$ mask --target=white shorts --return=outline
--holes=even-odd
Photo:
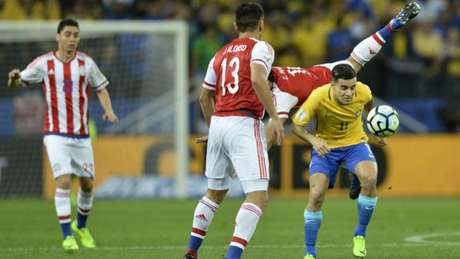
[[[44,138],[44,142],[48,155],[54,178],[68,174],[73,174],[79,177],[87,177],[94,178],[95,174],[93,152],[90,138],[74,138],[55,135],[46,135]]]
[[[298,103],[298,98],[295,96],[289,93],[281,91],[276,84],[274,82],[272,91],[273,93],[274,102],[277,113],[280,118],[288,118],[290,110]]]
[[[236,116],[227,116],[223,117],[217,116],[212,116],[208,137],[206,163],[206,175],[208,178],[208,188],[220,190],[228,189],[228,178],[236,174],[242,184],[243,189],[245,193],[256,191],[264,191],[268,190],[269,173],[269,164],[263,123],[259,120],[248,117]]]

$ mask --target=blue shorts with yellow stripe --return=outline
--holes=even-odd
[[[331,149],[329,153],[325,156],[321,156],[314,150],[312,150],[311,155],[311,160],[309,170],[309,174],[312,175],[318,173],[323,173],[327,175],[330,183],[328,188],[333,188],[339,167],[343,164],[349,173],[354,173],[356,165],[360,162],[368,160],[375,161],[375,158],[370,147],[367,143],[360,143],[358,144],[336,148]]]

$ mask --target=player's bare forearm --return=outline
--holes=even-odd
[[[325,140],[315,136],[307,131],[303,126],[298,125],[294,124],[293,129],[294,134],[306,142],[311,144],[313,148],[320,156],[324,156],[327,155],[330,151],[329,146],[328,148],[327,143]]]
[[[104,111],[103,118],[105,120],[107,120],[114,123],[118,122],[118,118],[114,112],[112,106],[110,96],[106,88],[96,92],[97,95],[100,103]]]
[[[298,137],[304,141],[308,143],[312,144],[312,138],[315,136],[313,135],[307,131],[304,127],[299,125],[293,124],[293,133]]]
[[[202,88],[199,99],[200,106],[203,116],[208,124],[209,126],[212,114],[214,111],[214,96],[215,92],[210,90],[205,89],[207,88]]]
[[[100,103],[104,110],[104,112],[113,112],[113,109],[111,103],[110,97],[108,92],[105,88],[101,90],[96,92],[97,95]]]
[[[267,125],[265,131],[267,145],[267,149],[268,151],[275,142],[274,122],[273,120],[270,120]],[[280,118],[281,123],[284,125],[285,121],[286,123],[287,118]]]

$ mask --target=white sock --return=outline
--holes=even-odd
[[[67,223],[71,222],[71,212],[70,193],[70,189],[66,189],[56,188],[55,197],[55,205],[56,211],[59,221],[60,224]]]
[[[262,210],[256,205],[252,203],[243,203],[240,208],[238,213],[236,217],[236,224],[232,240],[230,244],[231,246],[235,246],[244,249],[256,230],[256,227],[260,217],[262,214]]]
[[[93,201],[94,197],[92,192],[84,192],[80,189],[79,193],[78,191],[77,202],[77,209],[80,214],[85,215],[89,215],[91,209],[93,204]]]
[[[359,43],[356,45],[351,54],[351,57],[355,60],[362,65],[364,65],[371,60],[374,56],[378,54],[385,43],[385,41],[378,33],[374,33],[374,34],[363,40]]]
[[[211,223],[215,213],[218,209],[219,205],[208,198],[204,196],[198,203],[195,210],[194,215],[191,235],[198,237],[203,239],[207,232],[208,228]]]

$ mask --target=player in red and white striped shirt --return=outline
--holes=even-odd
[[[72,230],[80,239],[82,245],[87,248],[95,248],[94,240],[86,227],[86,221],[92,206],[93,200],[94,159],[91,143],[89,138],[88,117],[88,102],[90,90],[94,90],[104,110],[103,119],[115,123],[119,121],[113,110],[107,89],[108,81],[91,57],[76,50],[80,40],[80,32],[78,22],[72,19],[64,19],[59,23],[56,38],[58,45],[58,50],[39,56],[22,71],[15,69],[9,72],[8,87],[26,86],[40,83],[47,103],[47,112],[44,119],[44,141],[56,183],[55,204],[58,218],[64,235],[63,248],[67,250],[78,250],[78,245],[72,234]],[[80,190],[78,194],[77,220],[71,224],[71,211],[70,196],[71,174],[77,175],[80,180]]]
[[[264,27],[262,6],[255,3],[243,3],[235,11],[235,28],[238,32],[238,37],[219,50],[209,64],[200,95],[200,103],[203,114],[206,120],[210,125],[206,159],[206,176],[208,180],[208,190],[206,194],[198,203],[195,209],[188,247],[184,259],[197,259],[199,249],[215,214],[223,200],[229,188],[229,178],[236,174],[246,195],[246,199],[236,215],[234,232],[225,259],[239,259],[254,233],[267,201],[267,195],[269,179],[269,164],[264,133],[264,125],[261,119],[266,108],[272,122],[276,143],[280,144],[284,134],[284,130],[273,103],[267,80],[268,75],[275,57],[272,47],[266,42],[259,40]]]

